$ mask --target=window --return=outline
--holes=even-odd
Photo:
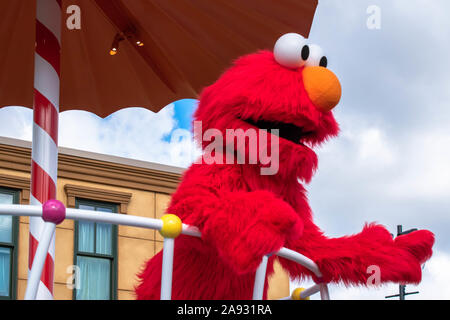
[[[0,299],[15,299],[16,293],[17,263],[17,251],[18,223],[19,225],[18,217],[6,216],[0,216]],[[0,204],[18,204],[20,192],[10,189],[0,188]]]
[[[74,288],[74,299],[81,300],[108,300],[116,299],[117,267],[117,226],[111,224],[77,221],[75,224],[75,263],[79,268],[79,288]],[[117,213],[117,205],[113,204],[77,199],[76,202],[76,207],[80,209],[89,210],[111,213]]]

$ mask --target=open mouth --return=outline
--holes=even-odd
[[[246,119],[242,120],[248,123],[261,129],[267,130],[267,131],[275,129],[279,130],[278,136],[283,139],[288,140],[296,144],[304,145],[303,141],[309,137],[314,136],[314,131],[310,130],[306,130],[305,128],[299,127],[293,124],[280,122],[275,122],[262,120],[258,121],[254,121],[250,119]],[[275,134],[277,133],[271,131],[270,133]]]

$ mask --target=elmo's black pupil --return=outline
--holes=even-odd
[[[302,49],[301,54],[301,56],[303,60],[307,60],[309,56],[310,53],[309,46],[305,45]]]
[[[324,56],[323,56],[320,61],[319,65],[322,67],[325,67],[326,68],[328,63],[327,58]]]

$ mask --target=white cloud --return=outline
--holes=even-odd
[[[32,110],[22,107],[7,107],[3,108],[0,108],[0,136],[3,136],[18,139],[24,140],[31,141],[32,137],[32,118],[33,120]]]
[[[393,163],[394,157],[391,150],[389,146],[389,142],[383,134],[378,128],[370,128],[363,131],[358,138],[359,150],[358,154],[359,160],[366,165],[370,165],[376,163],[380,166],[389,165]]]
[[[407,285],[406,292],[412,292],[419,291],[419,294],[407,295],[406,300],[450,300],[450,273],[447,271],[450,270],[450,255],[444,252],[435,252],[433,258],[424,265],[422,276],[422,281],[418,286],[412,285]],[[399,288],[397,284],[390,283],[379,287],[372,287],[368,288],[362,287],[346,287],[342,285],[329,285],[330,298],[333,300],[384,300],[386,296],[398,294]],[[308,288],[314,284],[312,281],[299,282],[291,280],[290,285],[291,292],[298,287]],[[311,296],[311,300],[320,300],[320,293]],[[399,299],[397,298],[389,298],[392,299]]]
[[[336,72],[342,83],[343,96],[335,114],[342,130],[341,135],[323,146],[319,151],[319,169],[308,189],[310,203],[317,223],[329,236],[336,237],[359,232],[365,222],[376,221],[383,224],[395,235],[396,225],[403,224],[405,228],[427,228],[436,234],[435,254],[426,265],[422,283],[419,287],[420,295],[411,295],[408,299],[450,298],[449,292],[450,280],[446,274],[449,267],[450,238],[447,233],[450,226],[450,129],[448,125],[450,119],[449,96],[449,61],[441,58],[449,53],[450,21],[447,16],[450,2],[436,0],[431,4],[425,1],[344,0],[339,2],[323,0],[319,4],[310,38],[326,48],[332,70]],[[331,298],[354,299],[373,298],[377,300],[398,292],[397,285],[388,285],[382,289],[370,290],[351,288],[330,288]],[[368,30],[366,26],[366,9],[370,4],[381,7],[381,30]],[[408,291],[417,291],[413,286],[408,286]]]
[[[450,197],[450,171],[449,167],[450,161],[450,133],[439,130],[428,132],[413,132],[403,144],[406,146],[402,161],[403,170],[400,171],[400,176],[396,177],[388,187],[388,192],[393,196],[411,199],[419,197],[425,197],[429,199],[438,199],[444,197]]]
[[[142,108],[130,108],[121,110],[104,119],[99,118],[93,114],[83,111],[68,111],[60,114],[59,125],[59,146],[94,152],[177,166],[186,167],[194,160],[199,151],[195,146],[190,132],[183,129],[177,128],[173,105],[168,105],[157,114]],[[32,137],[32,110],[18,107],[0,109],[0,135],[30,141]]]
[[[450,205],[450,123],[449,59],[445,59],[450,49],[450,19],[446,16],[450,9],[450,2],[446,0],[425,1],[347,0],[334,1],[322,0],[319,4],[310,38],[326,50],[332,70],[336,72],[342,83],[343,97],[336,111],[336,117],[342,129],[340,137],[326,143],[319,151],[319,170],[308,188],[310,201],[318,225],[331,237],[359,232],[366,221],[377,221],[385,225],[394,233],[396,224],[404,224],[406,228],[427,228],[436,233],[436,253],[426,266],[418,298],[430,297],[431,293],[448,298],[449,278],[444,276],[449,268],[450,239],[448,232],[450,225],[449,211]],[[60,145],[73,148],[186,167],[191,161],[189,154],[195,148],[187,131],[174,131],[177,127],[172,107],[168,106],[157,114],[141,109],[121,110],[105,120],[83,111],[62,112],[60,123]],[[31,140],[32,111],[24,108],[2,108],[0,112],[0,136]],[[376,291],[331,288],[331,298],[375,297],[383,299],[385,295],[396,293],[396,285]],[[378,5],[381,9],[382,21],[380,30],[368,30],[366,24],[368,5]],[[174,133],[180,133],[183,139],[175,139]]]
[[[357,2],[348,0],[336,1],[323,0],[319,4],[310,36],[311,41],[318,43],[326,49],[331,69],[336,72],[342,83],[343,96],[335,114],[342,130],[340,137],[326,143],[319,151],[319,170],[308,188],[310,201],[317,222],[328,235],[335,236],[359,232],[366,221],[377,221],[385,225],[394,233],[396,224],[404,224],[406,228],[427,228],[436,233],[436,248],[450,252],[450,240],[447,231],[450,226],[448,211],[450,204],[450,130],[448,124],[450,120],[449,95],[448,87],[450,77],[447,71],[450,66],[448,59],[442,59],[450,50],[448,39],[450,31],[450,21],[447,16],[449,1],[436,0],[431,4],[422,0],[408,1],[363,0]],[[367,15],[366,10],[369,5],[377,5],[381,10],[381,30],[369,30],[366,26]]]

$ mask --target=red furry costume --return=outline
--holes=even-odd
[[[394,238],[382,225],[368,224],[360,234],[338,238],[327,238],[314,223],[304,187],[299,181],[309,182],[317,166],[317,158],[312,147],[338,134],[338,126],[331,111],[321,111],[308,95],[305,88],[303,72],[304,68],[286,68],[277,63],[272,52],[263,51],[239,59],[219,80],[202,92],[195,119],[202,121],[203,129],[214,128],[221,130],[240,128],[245,130],[263,123],[273,122],[280,125],[279,154],[279,170],[277,174],[264,176],[260,174],[261,164],[194,164],[186,172],[181,183],[173,196],[167,212],[178,215],[184,223],[198,227],[202,233],[202,239],[182,235],[175,240],[172,299],[251,299],[255,273],[263,255],[278,251],[283,246],[301,253],[316,262],[323,274],[322,281],[364,285],[371,273],[366,270],[371,265],[380,266],[382,282],[418,283],[421,279],[421,264],[431,256],[434,237],[430,231],[422,230]],[[148,261],[139,277],[141,282],[136,289],[137,299],[159,299],[162,259],[161,252]],[[293,278],[313,276],[311,272],[293,262],[277,258]],[[294,124],[298,131],[297,142],[282,138],[293,126],[283,124]],[[268,275],[273,271],[273,255],[269,260]],[[267,297],[267,279],[264,298]]]

